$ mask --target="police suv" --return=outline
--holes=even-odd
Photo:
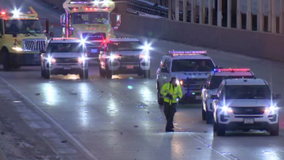
[[[106,77],[111,80],[112,76],[112,75],[123,74],[138,74],[139,76],[143,76],[146,78],[150,77],[150,53],[149,46],[147,46],[143,45],[139,39],[135,38],[111,38],[107,44],[106,51],[101,52],[99,56],[99,72],[101,77]]]
[[[264,130],[269,131],[271,135],[279,135],[279,116],[277,104],[276,100],[281,98],[281,95],[276,95],[272,94],[270,88],[268,84],[265,80],[257,78],[253,79],[243,79],[227,79],[223,80],[219,87],[216,95],[212,96],[215,100],[213,101],[214,113],[214,132],[217,132],[217,136],[221,136],[225,135],[226,131],[231,130],[239,130],[248,131],[251,129]]]
[[[217,94],[217,90],[219,86],[223,79],[227,79],[244,78],[255,78],[254,73],[248,68],[226,68],[222,69],[213,69],[215,70],[211,72],[204,85],[202,91],[202,96],[201,94],[203,106],[202,111],[202,119],[207,121],[205,122],[208,124],[213,122],[213,108],[212,104],[213,100],[211,97],[211,95],[215,95]]]
[[[210,73],[213,69],[217,67],[213,61],[210,57],[206,55],[208,53],[205,51],[170,51],[169,53],[163,56],[156,74],[157,99],[160,106],[163,102],[163,98],[160,94],[160,90],[164,84],[170,81],[171,77],[175,76],[178,78],[178,82],[181,86],[182,90],[184,94],[179,103],[184,103],[191,102],[197,100],[201,100],[201,91],[203,84],[208,77]]]
[[[45,51],[42,51],[41,58],[41,76],[47,79],[49,79],[52,74],[56,75],[61,74],[65,75],[70,74],[79,74],[80,78],[83,79],[87,79],[88,77],[88,65],[87,56],[85,53],[85,48],[83,43],[82,45],[82,41],[75,38],[52,38],[48,43]]]

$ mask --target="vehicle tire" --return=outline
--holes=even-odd
[[[204,120],[205,122],[206,118],[206,113],[202,107],[202,120]]]
[[[213,122],[213,115],[209,112],[205,112],[206,114],[206,124],[212,124]]]
[[[221,128],[218,124],[216,124],[217,130],[216,129],[217,135],[218,136],[224,136],[226,132],[225,129]]]
[[[10,56],[9,51],[5,50],[2,52],[3,56],[3,67],[4,71],[10,71],[11,69],[10,61],[8,60],[10,60]]]
[[[88,73],[88,69],[87,69],[85,70],[83,70],[79,75],[81,80],[82,79],[88,79],[89,78]]]
[[[150,78],[150,70],[145,70],[144,73],[145,71],[144,75],[144,78]]]
[[[214,120],[213,125],[213,132],[217,132],[217,124]]]
[[[157,93],[157,100],[159,105],[163,105],[163,98],[160,97],[160,90],[158,84],[156,85],[158,86]]]
[[[107,70],[106,73],[106,78],[108,79],[112,79],[112,71]]]
[[[48,70],[44,70],[44,78],[46,79],[50,79],[50,71]]]
[[[106,76],[105,72],[101,67],[100,65],[99,70],[100,77],[104,77],[103,78]]]
[[[277,127],[276,127],[271,130],[270,131],[270,135],[273,136],[278,136],[279,134],[279,123],[277,123]]]
[[[44,77],[44,71],[41,67],[41,77]]]

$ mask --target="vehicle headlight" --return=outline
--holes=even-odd
[[[24,48],[19,47],[12,47],[12,50],[19,52],[25,51],[22,49]]]
[[[52,63],[56,62],[56,59],[53,58],[49,56],[45,58],[49,63],[51,63],[54,62]]]
[[[277,112],[279,109],[279,107],[272,105],[271,106],[266,108],[265,111],[265,113],[269,113],[269,114]]]
[[[230,107],[225,105],[221,107],[222,111],[228,113],[232,113],[233,111],[234,110]]]
[[[112,54],[109,56],[107,57],[112,61],[119,58],[120,56],[116,54]]]
[[[79,63],[85,63],[87,59],[86,57],[82,56],[83,57],[79,57],[78,60]]]

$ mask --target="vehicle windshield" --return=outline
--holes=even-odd
[[[121,42],[117,43],[113,43],[109,44],[109,50],[112,51],[131,51],[135,50],[140,51],[138,50],[143,50],[142,45],[140,42]]]
[[[4,22],[5,34],[37,34],[41,34],[43,33],[41,25],[39,20],[26,20],[19,19],[15,20],[5,20]]]
[[[83,51],[83,46],[78,43],[50,43],[48,46],[46,53],[47,51],[47,53],[58,52],[69,52],[82,53]]]
[[[209,59],[181,59],[179,60],[173,60],[172,65],[172,72],[182,72],[199,71],[204,71],[208,72],[213,70],[214,69],[214,65],[212,61]]]
[[[230,86],[226,86],[225,90],[226,94],[226,99],[270,99],[271,97],[271,93],[269,87],[266,85],[228,85]]]
[[[109,13],[107,12],[88,12],[90,13],[85,12],[81,12],[79,13],[73,13],[72,16],[72,23],[75,24],[107,24],[111,23],[109,21],[110,17],[109,19]]]
[[[228,79],[243,78],[254,78],[254,76],[213,76],[211,79],[209,87],[209,89],[217,89],[222,81],[224,79]]]

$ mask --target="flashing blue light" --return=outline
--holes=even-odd
[[[133,87],[129,85],[127,88],[129,89],[133,89]]]

